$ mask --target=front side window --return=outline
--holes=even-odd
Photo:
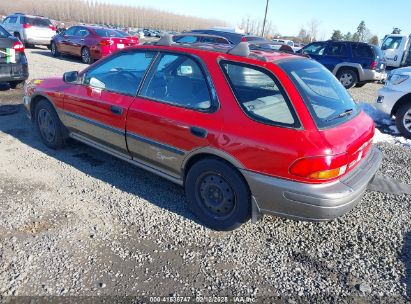
[[[236,98],[244,112],[253,119],[265,123],[275,125],[293,127],[299,127],[300,125],[293,108],[285,92],[277,80],[271,75],[263,69],[238,63],[222,61],[221,65]]]
[[[8,23],[11,24],[15,24],[17,21],[17,17],[9,17]]]
[[[146,71],[150,64],[155,54],[154,52],[124,52],[126,53],[121,53],[115,57],[103,62],[85,73],[83,80],[83,84],[96,88],[131,96],[135,96]]]
[[[89,35],[89,33],[86,29],[82,28],[80,28],[75,34],[75,36],[81,37],[85,37]]]
[[[65,31],[64,34],[65,35],[69,36],[73,36],[77,30],[79,28],[77,27],[71,27]]]
[[[194,43],[198,41],[198,38],[195,36],[183,36],[179,37],[177,36],[175,40],[175,42],[182,43]]]
[[[326,45],[323,43],[313,43],[304,48],[303,51],[305,54],[314,55],[323,55]]]
[[[289,76],[301,94],[318,128],[327,128],[347,121],[359,113],[359,108],[347,91],[335,77],[332,73],[327,70],[324,66],[313,60],[289,60],[278,64]]]
[[[208,86],[202,70],[196,61],[189,57],[184,55],[170,54],[164,54],[158,61],[153,70],[154,71],[146,80],[141,92],[141,96],[151,99],[168,103],[175,105],[193,109],[206,110],[211,107],[211,100]]]
[[[327,55],[332,56],[338,56],[336,57],[346,56],[347,51],[346,44],[342,43],[331,43],[329,47],[327,53]]]
[[[383,50],[394,49],[398,49],[401,44],[403,38],[401,37],[389,37],[385,39],[381,48]]]

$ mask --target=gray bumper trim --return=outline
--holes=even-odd
[[[245,170],[241,170],[249,185],[258,210],[262,213],[277,215],[301,220],[320,221],[330,220],[340,216],[350,211],[360,200],[368,185],[373,178],[380,165],[382,158],[381,152],[377,148],[373,148],[359,166],[341,179],[330,183],[320,184],[308,184],[295,182],[259,174]]]

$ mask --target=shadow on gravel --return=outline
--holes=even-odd
[[[408,232],[405,236],[404,240],[404,244],[400,254],[400,258],[404,264],[405,270],[405,274],[403,278],[402,277],[402,282],[406,287],[406,291],[408,299],[409,300],[411,301],[411,232]]]
[[[21,142],[49,156],[59,160],[94,178],[98,179],[120,190],[142,198],[155,205],[201,224],[186,207],[183,188],[176,185],[156,175],[133,166],[124,161],[118,159],[105,153],[81,143],[70,139],[62,150],[54,150],[47,147],[42,141],[33,124],[27,118],[22,104],[19,104],[19,113],[9,116],[0,116],[0,131],[12,136]],[[81,191],[83,185],[74,185]]]
[[[69,55],[61,55],[58,57],[53,57],[50,50],[46,49],[41,49],[43,50],[38,50],[30,52],[33,54],[37,54],[56,59],[78,63],[82,63],[80,57],[77,57]]]

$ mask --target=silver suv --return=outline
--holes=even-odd
[[[56,33],[56,29],[53,25],[49,19],[41,16],[37,16],[27,15],[19,13],[15,13],[6,17],[3,22],[3,27],[9,32],[20,40],[27,45],[44,45],[49,46],[51,39]]]

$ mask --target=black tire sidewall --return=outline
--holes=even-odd
[[[411,139],[411,132],[410,132],[404,127],[403,123],[403,119],[406,113],[410,108],[411,110],[411,103],[408,103],[401,106],[396,113],[396,125],[398,130],[401,134],[403,136],[406,138]]]
[[[57,45],[56,46],[55,42],[51,42],[50,47],[50,51],[51,49],[52,56],[57,57],[60,55],[59,50],[58,52]],[[53,54],[52,47],[54,44],[55,51]]]
[[[185,184],[185,191],[189,206],[193,213],[198,217],[201,222],[212,229],[220,231],[228,231],[236,229],[244,223],[249,220],[251,213],[251,198],[248,186],[239,172],[234,168],[222,161],[214,159],[204,159],[194,164],[190,169],[186,177]],[[210,171],[223,177],[230,185],[236,197],[236,204],[233,210],[229,216],[222,219],[218,219],[210,216],[204,211],[203,203],[199,200],[196,194],[197,188],[197,180],[205,172],[210,172]]]
[[[87,64],[91,64],[92,62],[90,51],[87,47],[83,47],[83,49],[81,49],[81,59],[83,63]],[[83,53],[85,51],[87,51],[89,56],[89,60],[87,61],[84,60]]]
[[[357,84],[358,80],[358,79],[357,75],[355,71],[351,69],[343,69],[339,71],[337,75],[338,80],[340,81],[340,79],[341,75],[345,73],[349,73],[351,74],[353,78],[353,82],[348,86],[346,86],[342,85],[347,89],[349,89],[353,87]]]
[[[49,102],[45,100],[40,100],[37,104],[35,108],[35,124],[40,136],[45,144],[49,147],[54,149],[58,149],[62,147],[64,143],[64,139],[62,130],[62,126],[59,118],[56,112]],[[52,142],[48,142],[43,136],[40,130],[38,122],[38,114],[42,108],[48,111],[52,118],[56,129],[55,132],[55,136],[53,141]]]

